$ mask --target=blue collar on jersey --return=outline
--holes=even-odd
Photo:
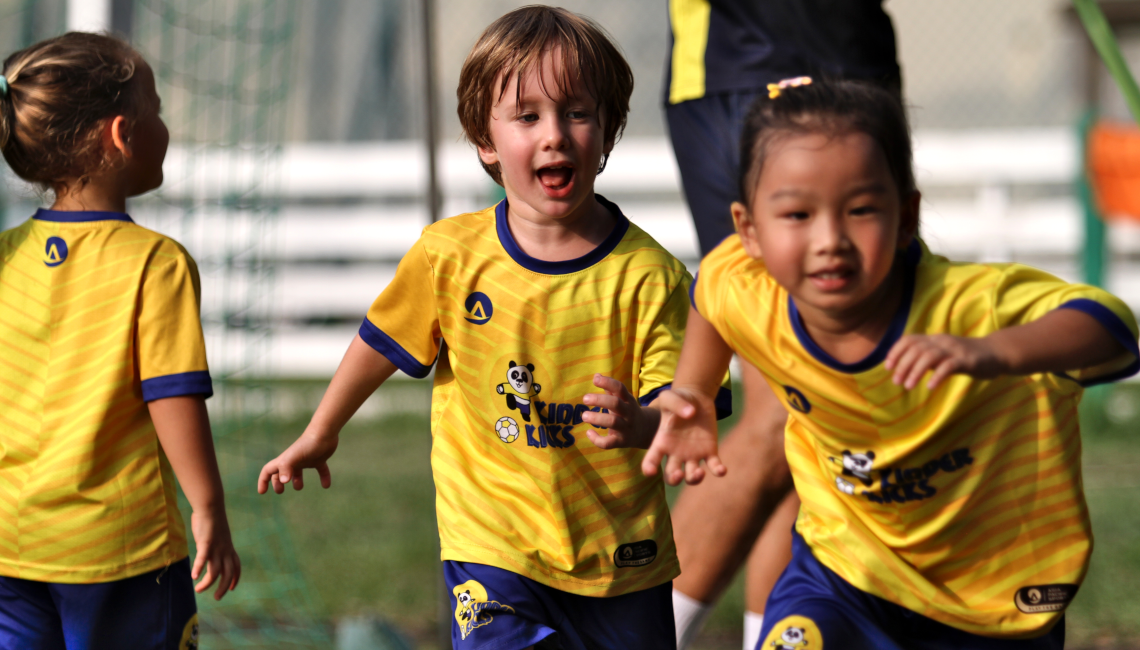
[[[556,275],[573,273],[589,268],[609,255],[623,238],[629,227],[629,221],[621,212],[618,206],[595,193],[596,200],[617,218],[617,225],[604,241],[592,251],[576,259],[553,262],[531,257],[519,248],[510,231],[507,220],[508,201],[504,198],[495,208],[497,233],[501,244],[513,260],[521,266],[533,272],[548,275]]]
[[[846,364],[839,362],[815,343],[805,329],[795,304],[789,293],[788,299],[788,311],[792,327],[800,343],[816,360],[837,371],[852,374],[869,370],[882,362],[891,348],[904,332],[909,315],[914,293],[916,269],[922,254],[922,248],[916,237],[905,251],[904,268],[904,282],[902,300],[885,334],[875,349],[865,358],[854,363]]]
[[[108,211],[62,211],[39,208],[33,217],[41,221],[74,223],[81,222],[108,221],[118,221],[133,222],[129,215],[124,213]]]

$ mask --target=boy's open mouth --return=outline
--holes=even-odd
[[[545,188],[556,191],[563,189],[569,185],[573,179],[574,171],[573,167],[568,165],[556,165],[548,167],[540,168],[537,172],[537,176]]]

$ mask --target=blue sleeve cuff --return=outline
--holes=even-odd
[[[697,284],[697,280],[699,276],[699,269],[694,276],[689,288],[689,293],[690,303],[693,309],[700,313],[697,307],[695,299],[695,289]]]
[[[1057,309],[1073,309],[1088,314],[1097,320],[1110,334],[1117,341],[1133,356],[1133,362],[1124,368],[1118,371],[1086,380],[1077,380],[1083,386],[1088,386],[1116,381],[1133,375],[1140,371],[1140,347],[1136,338],[1124,322],[1112,311],[1100,303],[1090,299],[1076,299],[1063,304]]]
[[[430,372],[431,366],[420,363],[391,337],[365,318],[358,332],[362,340],[375,350],[383,355],[403,372],[415,378],[425,378]]]
[[[729,417],[732,413],[732,391],[721,386],[714,400],[717,421]],[[671,388],[671,382],[654,389],[639,398],[639,402],[643,407],[647,407],[661,392]]]
[[[721,387],[717,395],[714,400],[717,420],[721,420],[729,417],[732,413],[732,393],[730,389]]]
[[[141,381],[142,396],[145,402],[171,397],[190,395],[203,395],[206,399],[213,395],[211,376],[208,371],[193,371],[150,378]]]
[[[639,402],[642,407],[646,407],[657,398],[660,393],[671,388],[671,383],[667,383],[652,390],[639,398]]]

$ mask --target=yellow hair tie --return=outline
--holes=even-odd
[[[772,83],[766,84],[770,99],[774,99],[778,98],[783,90],[790,88],[809,85],[813,82],[810,76],[801,76],[782,80],[777,83]]]

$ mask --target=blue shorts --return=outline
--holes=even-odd
[[[645,590],[613,597],[598,598],[569,594],[508,571],[485,565],[452,561],[444,561],[444,575],[454,616],[452,631],[453,647],[458,650],[519,650],[537,644],[540,649],[561,650],[612,649],[675,650],[676,642],[672,603],[672,583],[668,582]]]
[[[847,650],[945,650],[965,648],[973,650],[1060,650],[1064,643],[1064,621],[1063,617],[1046,635],[1032,639],[997,639],[975,635],[959,630],[857,589],[817,560],[801,536],[793,530],[793,558],[773,588],[766,606],[761,634],[756,650],[781,650],[785,648],[823,650],[829,647]]]
[[[164,568],[118,581],[90,584],[67,584],[40,582],[0,576],[0,650],[147,650],[192,650],[198,648],[198,630],[195,597],[188,558]]]
[[[731,202],[739,200],[738,182],[740,137],[747,112],[756,97],[768,94],[766,90],[753,89],[739,92],[715,94],[666,106],[665,112],[670,137],[681,176],[684,194],[692,215],[702,257],[735,231],[730,210]]]

